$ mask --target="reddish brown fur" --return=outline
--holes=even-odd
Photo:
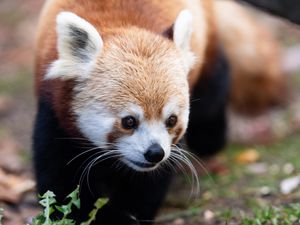
[[[129,129],[124,129],[121,124],[120,122],[116,122],[114,125],[112,132],[110,132],[107,136],[108,143],[115,143],[115,141],[124,136],[132,135],[134,131],[135,130]]]
[[[136,29],[134,33],[129,33],[123,29],[118,36],[112,38],[109,42],[115,46],[116,50],[112,52],[105,48],[97,63],[97,67],[89,82],[87,82],[86,92],[84,92],[78,100],[78,104],[85,102],[93,96],[88,95],[91,94],[99,93],[97,99],[105,104],[111,111],[116,113],[127,105],[129,101],[142,107],[144,112],[145,120],[160,119],[163,108],[169,100],[172,95],[176,95],[179,99],[182,95],[180,87],[187,88],[181,79],[176,78],[178,72],[177,69],[171,69],[168,67],[177,68],[175,63],[171,65],[168,61],[171,56],[180,54],[171,48],[171,42],[162,38],[149,33],[145,36],[145,31],[140,31]],[[184,100],[179,100],[179,105],[183,108]],[[105,91],[99,88],[103,85],[106,85]],[[149,46],[146,48],[143,46]],[[111,71],[108,73],[104,72]]]
[[[179,12],[187,6],[186,0],[166,1],[153,0],[151,1],[137,1],[129,0],[125,1],[117,0],[111,0],[101,1],[101,5],[98,1],[91,1],[79,0],[75,1],[69,0],[49,0],[45,6],[41,16],[41,20],[38,31],[36,51],[36,70],[37,74],[36,89],[39,93],[40,87],[40,83],[45,72],[47,65],[57,58],[55,24],[55,16],[61,11],[70,11],[87,20],[100,31],[102,37],[105,41],[106,37],[106,33],[114,33],[115,28],[124,27],[132,25],[146,29],[156,33],[161,34],[173,24]],[[207,20],[214,20],[211,16],[212,12],[211,0],[203,0],[202,3]],[[206,46],[202,46],[196,38],[192,38],[192,49],[196,49],[201,52],[204,51]],[[215,31],[213,22],[208,22],[209,26],[208,31],[211,36]],[[196,37],[198,31],[202,29],[200,26],[199,29],[195,29]],[[191,77],[198,76],[199,71],[197,71],[197,75],[193,75]],[[209,45],[214,42],[208,42]],[[199,65],[203,64],[199,61]],[[198,68],[201,66],[195,66]]]
[[[102,55],[98,58],[96,69],[87,83],[85,89],[78,98],[76,102],[80,105],[93,97],[90,94],[100,93],[97,96],[97,101],[104,103],[110,111],[118,114],[120,110],[127,107],[128,101],[133,104],[141,106],[144,113],[144,120],[149,121],[161,121],[163,109],[173,96],[176,96],[178,107],[183,111],[187,106],[187,97],[180,90],[187,90],[186,77],[181,77],[182,68],[177,66],[181,62],[174,60],[169,61],[180,53],[172,47],[171,41],[144,31],[133,28],[135,32],[129,32],[125,30],[120,30],[118,35],[109,40],[109,46],[114,46],[115,51],[110,51],[108,47],[104,47]],[[120,125],[116,125],[114,130],[108,136],[109,141],[113,142],[124,135],[128,135],[128,132],[120,127]],[[172,130],[170,133],[175,134],[177,139],[182,135],[182,132],[176,133]],[[100,87],[106,84],[105,91]],[[107,69],[111,72],[106,73]]]
[[[181,125],[178,125],[174,128],[169,130],[169,133],[174,135],[174,137],[172,141],[173,144],[179,143],[178,142],[180,138],[183,134],[184,131]]]

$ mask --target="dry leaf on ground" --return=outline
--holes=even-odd
[[[260,157],[260,155],[257,150],[253,149],[247,149],[245,150],[236,156],[236,158],[235,158],[237,162],[242,163],[243,163],[247,164],[257,162]]]
[[[0,139],[0,167],[8,171],[14,172],[18,172],[22,170],[23,168],[19,155],[19,151],[18,153],[19,147],[18,145],[13,139],[9,138],[2,138],[4,139]]]
[[[22,177],[17,176],[12,174],[9,174],[4,171],[0,168],[0,201],[4,201],[12,203],[18,203],[21,199],[23,194],[34,189],[35,185],[35,182],[30,179]]]

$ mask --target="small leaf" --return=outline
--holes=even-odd
[[[100,198],[96,201],[95,206],[98,210],[102,208],[106,203],[107,205],[108,199],[106,198]]]
[[[50,225],[75,225],[75,222],[73,220],[69,219],[62,219],[64,220],[57,221],[53,224]]]
[[[43,195],[41,197],[42,201],[41,199],[39,202],[42,206],[47,207],[55,203],[56,203],[55,196],[55,194],[53,192],[49,191],[48,191]]]
[[[71,198],[70,202],[74,205],[79,209],[80,207],[79,191],[79,186],[77,186],[77,188],[71,193],[67,196],[67,198]]]
[[[54,211],[54,208],[53,210],[52,205],[56,203],[55,196],[54,192],[48,191],[42,196],[42,200],[39,201],[39,202],[44,208],[44,214],[45,220],[43,224],[41,225],[51,225],[51,221],[50,216]]]
[[[55,207],[59,212],[63,213],[64,217],[70,214],[71,212],[71,207],[70,207],[67,205],[63,205],[61,206],[55,206]]]
[[[95,208],[90,212],[89,217],[90,217],[88,221],[82,223],[79,225],[90,225],[96,218],[97,213],[99,210],[100,209],[106,204],[107,204],[108,200],[107,198],[99,198],[94,205],[95,205]]]

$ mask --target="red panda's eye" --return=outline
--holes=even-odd
[[[177,116],[173,115],[171,115],[166,121],[166,126],[169,128],[173,128],[177,123]]]
[[[137,118],[135,118],[132,116],[127,116],[123,118],[122,121],[122,125],[124,129],[136,129],[138,125],[138,123],[136,119]]]

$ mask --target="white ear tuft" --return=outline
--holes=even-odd
[[[183,50],[188,50],[190,45],[190,40],[193,29],[193,19],[192,15],[189,10],[185,9],[186,10],[182,10],[177,17],[174,26],[173,35],[173,39],[177,47]]]
[[[62,12],[57,15],[56,22],[57,44],[58,58],[49,68],[47,74],[45,75],[45,79],[63,78],[63,79],[80,77],[82,78],[86,77],[93,65],[99,52],[100,52],[103,46],[103,42],[100,36],[95,27],[85,20],[81,18],[75,14],[70,12]]]
[[[184,55],[185,66],[187,71],[191,69],[194,64],[196,59],[195,58],[194,54],[190,51],[190,41],[193,29],[193,19],[192,15],[189,10],[186,9],[181,11],[177,17],[173,27],[173,40],[176,46],[180,49],[181,49]]]

